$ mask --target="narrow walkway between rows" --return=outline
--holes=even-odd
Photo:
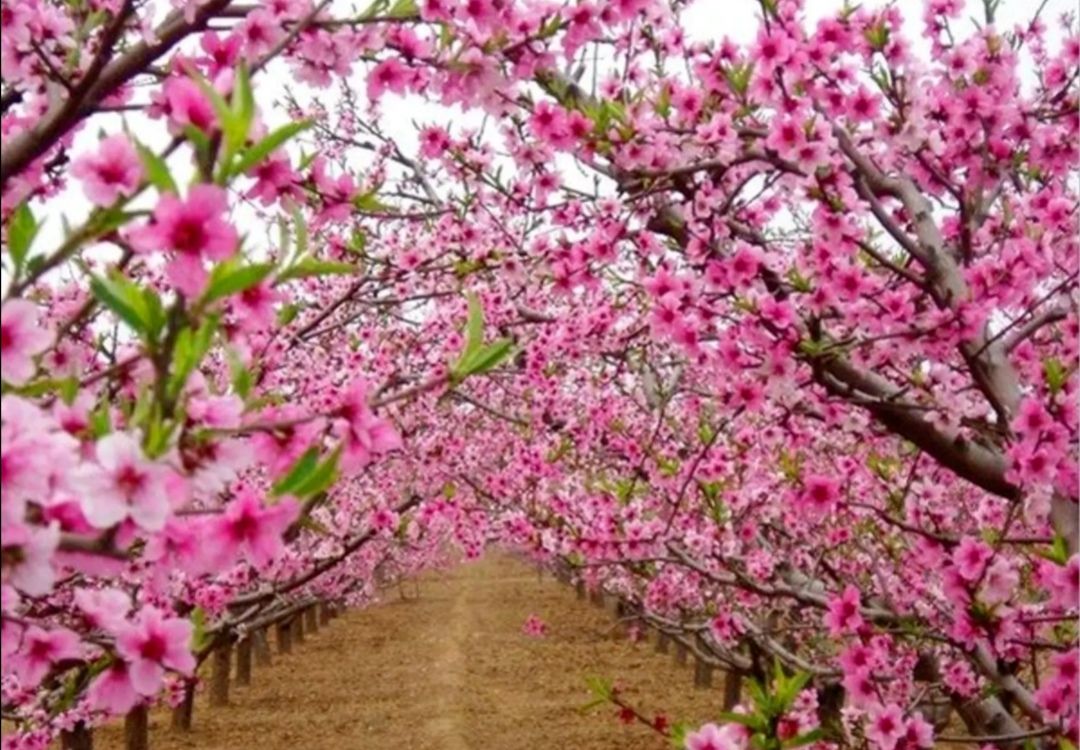
[[[691,669],[677,666],[647,643],[633,643],[619,635],[609,612],[577,599],[573,590],[513,559],[494,554],[444,573],[429,575],[419,582],[420,597],[403,600],[391,589],[382,604],[340,616],[283,657],[275,652],[273,666],[255,669],[251,687],[233,687],[230,707],[209,708],[202,694],[197,700],[191,733],[173,732],[166,712],[152,713],[150,750],[206,749],[409,750],[660,750],[669,744],[641,725],[623,726],[610,706],[583,714],[577,709],[591,699],[584,681],[589,674],[614,679],[629,699],[649,712],[662,711],[672,719],[703,721],[719,710],[721,689],[694,690]],[[531,613],[547,622],[548,636],[538,639],[522,634],[522,624]],[[119,730],[99,732],[97,748],[119,747]]]

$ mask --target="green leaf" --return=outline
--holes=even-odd
[[[177,186],[165,161],[144,145],[137,140],[134,140],[134,146],[141,160],[147,180],[161,193],[177,194],[179,192]]]
[[[316,495],[325,491],[335,482],[338,476],[338,464],[342,450],[340,445],[330,455],[327,459],[314,468],[305,479],[292,489],[289,493],[299,498],[304,498]]]
[[[815,743],[824,737],[824,731],[820,727],[782,742],[781,748],[792,748],[799,747]]]
[[[790,709],[796,698],[810,680],[811,675],[806,672],[797,672],[797,673],[779,683],[776,688],[776,697],[779,704],[779,711],[786,712]]]
[[[275,283],[280,284],[293,279],[323,276],[337,274],[354,274],[357,270],[357,266],[348,263],[318,260],[313,258],[304,258],[278,275]]]
[[[301,528],[307,530],[320,536],[329,536],[330,532],[326,526],[309,515],[305,515],[298,522]]]
[[[154,412],[145,429],[144,450],[149,458],[159,458],[167,451],[173,435],[180,425],[180,421],[164,421],[159,414],[159,409],[155,407]]]
[[[102,304],[114,313],[134,331],[148,341],[154,340],[163,320],[157,295],[150,290],[144,290],[120,274],[115,274],[110,277],[92,277],[90,284],[92,294]],[[157,300],[156,306],[149,300]]]
[[[465,336],[464,346],[461,354],[451,368],[451,376],[453,380],[460,381],[469,375],[483,349],[484,327],[484,309],[479,299],[474,293],[469,292],[467,298],[468,311],[464,330]]]
[[[591,694],[604,700],[610,700],[613,694],[613,685],[611,681],[605,678],[594,676],[588,676],[584,679]]]
[[[350,240],[346,246],[349,251],[361,257],[367,257],[365,252],[367,243],[367,235],[361,230],[357,229],[353,233]]]
[[[394,19],[407,19],[416,17],[420,14],[416,0],[397,0],[388,12],[387,17]]]
[[[78,378],[72,376],[63,379],[58,382],[58,388],[59,394],[64,403],[70,406],[74,401],[78,394],[80,386]]]
[[[205,610],[201,607],[196,607],[191,613],[190,618],[192,625],[192,635],[191,650],[198,651],[204,648],[209,641],[206,630],[206,615]]]
[[[478,350],[483,343],[484,313],[483,307],[476,294],[470,293],[468,297],[468,315],[466,323],[466,341],[465,354],[469,355]]]
[[[233,174],[242,174],[261,163],[265,158],[294,137],[311,126],[312,120],[302,120],[284,125],[273,132],[245,151],[231,170]]]
[[[1069,372],[1067,367],[1058,359],[1054,357],[1050,357],[1043,360],[1043,364],[1044,378],[1051,395],[1057,395],[1065,385],[1068,379]]]
[[[1069,554],[1067,541],[1063,535],[1055,534],[1053,542],[1049,549],[1041,549],[1036,552],[1041,557],[1062,566],[1066,565],[1070,556]]]
[[[888,43],[890,35],[889,29],[883,21],[878,23],[864,30],[864,37],[873,50],[882,51]]]
[[[671,746],[680,750],[684,749],[686,737],[694,727],[685,721],[678,721],[670,727],[670,738]]]
[[[392,208],[378,200],[377,191],[374,190],[357,196],[353,201],[353,205],[359,210],[364,212],[381,213],[391,211]]]
[[[204,297],[204,303],[209,303],[221,298],[242,292],[259,284],[274,270],[274,265],[267,263],[252,264],[243,266],[237,258],[217,265],[212,271]]]
[[[469,376],[485,373],[495,368],[510,355],[513,349],[513,340],[503,338],[465,357],[454,369],[457,378],[463,379]]]
[[[577,711],[583,714],[599,706],[608,704],[609,700],[606,698],[597,698],[578,707]]]
[[[754,703],[758,710],[764,713],[767,713],[772,703],[770,697],[760,683],[754,679],[747,680],[747,688]]]
[[[305,483],[317,469],[318,465],[319,452],[317,448],[311,447],[301,455],[286,474],[272,487],[271,496],[279,496],[287,494],[294,494],[295,489]]]
[[[277,313],[277,322],[279,326],[285,326],[292,322],[300,312],[300,306],[294,303],[289,303],[282,306]]]
[[[40,227],[26,201],[24,201],[15,211],[9,219],[7,235],[7,242],[8,250],[16,268],[22,268],[32,243]]]
[[[728,723],[736,723],[747,727],[755,731],[764,731],[768,729],[768,722],[762,717],[755,714],[745,714],[730,712],[721,712],[718,717],[722,721]]]
[[[297,208],[293,213],[294,224],[296,237],[295,248],[295,257],[299,258],[305,256],[307,252],[309,236],[307,225],[303,215]]]
[[[209,101],[218,120],[218,124],[226,136],[231,122],[235,116],[233,110],[221,94],[201,73],[191,67],[187,72],[200,89],[203,94]],[[234,94],[239,82],[234,83]]]
[[[725,71],[725,76],[729,85],[733,92],[740,96],[745,96],[748,91],[754,68],[752,64],[745,64],[733,65]]]
[[[107,401],[102,403],[89,415],[89,426],[90,434],[96,439],[103,437],[111,432],[111,421],[109,404]]]
[[[110,208],[95,212],[87,223],[86,234],[90,236],[99,236],[108,234],[123,226],[132,220],[147,215],[146,211],[124,211],[118,208]]]
[[[232,390],[243,399],[247,399],[254,384],[254,376],[250,369],[246,367],[240,357],[230,349],[226,352],[229,363],[231,379]]]
[[[208,316],[197,330],[186,327],[178,333],[172,357],[172,366],[169,378],[167,392],[176,397],[182,390],[189,376],[198,366],[211,346],[218,323],[218,316]]]
[[[243,144],[246,139],[255,114],[255,103],[246,61],[241,60],[235,78],[233,91],[232,106],[233,114],[237,122],[237,127],[242,125],[243,129],[239,136],[239,145]]]

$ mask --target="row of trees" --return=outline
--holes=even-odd
[[[198,660],[253,626],[314,598],[368,602],[379,579],[441,563],[451,542],[473,556],[492,543],[512,546],[621,598],[634,615],[692,644],[702,658],[755,680],[739,711],[685,736],[688,748],[862,744],[884,750],[930,746],[936,738],[1005,746],[1077,742],[1077,654],[1077,155],[1080,42],[1071,17],[998,28],[990,0],[973,26],[960,3],[931,0],[922,14],[930,51],[914,52],[897,7],[846,7],[813,24],[794,0],[761,0],[755,41],[688,42],[680,2],[380,1],[361,11],[331,2],[176,2],[165,15],[139,0],[79,3],[3,0],[2,203],[4,233],[2,331],[3,717],[17,726],[5,747],[41,747],[62,730],[95,724],[189,684]],[[400,95],[466,111],[418,123],[415,146],[388,112]],[[1046,42],[1046,23],[1059,24],[1063,42]]]

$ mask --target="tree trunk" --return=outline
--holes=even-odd
[[[302,613],[296,613],[293,617],[291,624],[293,635],[293,640],[298,644],[304,643],[305,639],[304,625]]]
[[[671,639],[669,635],[662,631],[658,631],[656,640],[655,649],[657,653],[665,654],[669,652]]]
[[[194,679],[190,679],[185,682],[182,701],[172,710],[171,725],[174,730],[186,732],[191,730],[192,726],[193,712],[196,683]]]
[[[741,701],[742,679],[742,673],[736,670],[732,670],[725,673],[724,684],[723,710],[729,712]]]
[[[80,722],[75,725],[72,729],[61,732],[61,746],[63,750],[93,750],[93,731],[84,724]]]
[[[713,668],[711,665],[700,659],[695,659],[694,685],[698,688],[712,688]]]
[[[266,628],[261,628],[253,634],[253,649],[256,664],[260,666],[270,666],[272,663],[272,657]]]
[[[585,586],[583,582],[579,581],[575,587],[577,598],[580,600],[584,600],[586,597],[586,591]]]
[[[124,728],[125,750],[149,750],[149,737],[148,710],[145,705],[139,705],[134,708],[126,715]]]
[[[681,640],[676,641],[675,656],[675,662],[679,665],[684,667],[687,663],[689,649]]]
[[[279,654],[286,654],[291,653],[292,645],[292,631],[290,622],[283,621],[276,624],[276,637]]]
[[[332,617],[329,603],[323,600],[319,605],[319,615],[320,625],[328,625]]]
[[[212,671],[211,686],[209,696],[209,705],[214,706],[224,706],[229,704],[229,690],[232,647],[231,641],[225,641],[212,652]]]
[[[236,646],[236,672],[235,676],[237,684],[246,686],[251,684],[252,662],[253,645],[252,634],[248,634],[248,636],[239,641]]]
[[[305,623],[306,629],[313,634],[318,630],[319,626],[316,605],[313,604],[305,610],[304,614],[306,622]]]

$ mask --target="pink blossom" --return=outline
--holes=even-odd
[[[525,621],[522,627],[523,633],[532,637],[540,638],[547,635],[547,627],[543,620],[538,616],[534,614],[530,614]]]
[[[381,61],[370,73],[367,80],[367,93],[370,100],[377,101],[385,91],[400,94],[404,94],[412,76],[411,68],[394,58]]]
[[[983,542],[970,537],[964,537],[953,551],[952,560],[960,576],[965,580],[971,582],[979,579],[982,575],[987,562],[993,557],[993,550]]]
[[[69,659],[77,659],[81,657],[80,639],[77,634],[66,628],[55,628],[47,631],[33,624],[24,633],[14,667],[14,671],[24,687],[32,687],[38,684],[54,664]]]
[[[831,477],[820,475],[810,475],[804,479],[801,497],[802,504],[817,513],[825,513],[834,509],[840,497],[839,482]]]
[[[1020,581],[1020,577],[1013,563],[1005,557],[998,557],[987,569],[982,582],[982,592],[980,598],[988,604],[999,604],[1009,600],[1012,596]]]
[[[1013,428],[1021,437],[1036,437],[1053,423],[1040,398],[1028,397],[1022,401],[1017,415],[1013,424]]]
[[[371,516],[370,525],[373,530],[384,532],[391,532],[398,527],[400,520],[399,515],[388,508],[378,508]]]
[[[236,34],[243,42],[245,55],[250,61],[267,54],[279,40],[283,33],[281,24],[277,22],[269,12],[263,9],[258,9],[246,14],[243,22],[236,27]]]
[[[164,85],[164,91],[170,123],[179,130],[189,124],[199,130],[208,132],[216,126],[216,118],[213,107],[195,81],[185,76],[175,76],[168,79]]]
[[[223,261],[235,254],[238,239],[235,228],[223,217],[228,207],[225,192],[219,187],[201,184],[193,187],[185,200],[170,194],[162,195],[153,214],[153,222],[131,231],[131,242],[136,249],[142,252],[174,251],[173,256],[167,267],[168,278],[178,290],[192,298],[201,293],[208,275],[203,260]]]
[[[856,708],[866,708],[877,703],[878,697],[873,679],[869,668],[859,668],[845,671],[843,678],[843,685],[847,698],[847,703]]]
[[[87,702],[93,710],[101,711],[111,715],[124,715],[139,702],[139,695],[132,683],[130,666],[124,661],[117,661],[96,677],[87,690]]]
[[[36,369],[33,358],[47,349],[53,340],[52,332],[40,323],[38,307],[31,302],[23,299],[11,299],[4,302],[0,311],[0,378],[9,383],[18,386],[26,383],[34,376]]]
[[[282,294],[274,289],[270,281],[266,281],[248,288],[233,296],[230,301],[240,329],[247,332],[252,332],[265,329],[271,326],[275,319],[275,306],[282,298]]]
[[[55,572],[52,561],[60,539],[60,528],[56,522],[52,522],[48,527],[40,527],[18,524],[5,527],[2,542],[4,553],[3,581],[30,596],[40,596],[48,593],[52,588],[55,581]]]
[[[97,153],[85,154],[74,161],[71,168],[71,174],[82,181],[85,194],[95,205],[108,206],[115,202],[119,196],[129,197],[135,193],[141,183],[143,172],[141,161],[137,152],[128,137],[122,134],[117,134],[104,139],[99,143]]]
[[[864,623],[860,612],[861,600],[859,589],[853,585],[848,585],[841,596],[831,598],[828,604],[828,611],[824,619],[825,624],[829,627],[830,634],[837,636],[857,631]]]
[[[100,629],[110,632],[116,632],[122,626],[131,607],[131,601],[129,595],[116,588],[107,588],[103,589],[79,589],[74,592],[74,599],[75,603],[91,627]]]
[[[255,491],[243,487],[221,517],[213,520],[208,531],[217,557],[222,561],[232,561],[241,553],[257,567],[264,567],[281,554],[284,548],[282,534],[299,515],[299,506],[290,498],[271,506],[264,506]]]
[[[741,746],[738,730],[729,725],[720,727],[712,723],[707,723],[696,730],[687,734],[684,745],[687,750],[739,750]]]
[[[98,528],[109,528],[129,517],[146,531],[157,531],[164,527],[170,509],[165,480],[167,469],[145,459],[136,439],[126,433],[115,432],[99,440],[95,447],[97,463],[84,465],[79,473],[83,489],[81,504],[83,513],[89,523]]]
[[[345,392],[344,402],[338,410],[336,423],[338,432],[343,441],[342,467],[353,472],[364,467],[374,459],[386,453],[402,447],[401,439],[394,427],[387,421],[375,415],[367,404],[367,387],[363,380],[356,380]]]
[[[191,623],[186,619],[166,616],[165,612],[154,607],[146,607],[140,611],[134,623],[122,626],[117,636],[116,643],[117,652],[127,662],[131,684],[138,693],[145,696],[154,696],[160,689],[167,668],[188,676],[193,672],[196,662],[190,650],[190,642],[193,630]]]
[[[450,138],[445,129],[437,126],[430,126],[423,129],[419,134],[420,148],[421,155],[430,159],[436,159],[442,156],[449,148],[451,144]]]
[[[934,729],[933,725],[926,721],[920,713],[916,713],[908,719],[906,728],[905,737],[907,743],[907,747],[912,748],[916,747],[928,749],[934,747]]]
[[[866,737],[881,750],[894,750],[900,740],[906,734],[907,728],[901,708],[893,703],[888,705],[875,707],[870,712],[870,722],[865,731]]]
[[[214,31],[208,31],[201,36],[200,45],[207,55],[206,59],[199,61],[208,64],[209,75],[213,78],[221,71],[234,69],[240,58],[240,52],[244,42],[243,38],[236,34],[230,34],[223,39]]]

